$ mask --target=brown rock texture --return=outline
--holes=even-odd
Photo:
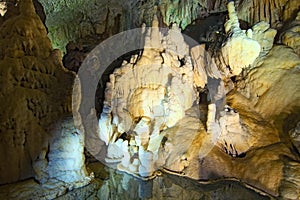
[[[47,130],[58,118],[64,115],[69,115],[71,111],[71,94],[72,90],[73,74],[65,70],[62,65],[60,51],[52,49],[51,43],[47,36],[46,30],[42,22],[36,13],[31,0],[28,1],[21,1],[16,7],[15,5],[13,14],[8,10],[7,14],[12,16],[5,20],[0,28],[0,100],[1,104],[0,109],[0,184],[8,183],[28,178],[33,176],[32,164],[42,150],[47,151],[48,147],[49,130]]]
[[[261,21],[264,21],[270,24],[272,28],[281,27],[284,22],[291,19],[296,15],[298,10],[300,9],[300,5],[298,0],[240,0],[238,6],[238,16],[240,20],[247,22],[251,26]]]
[[[281,33],[279,38],[279,42],[288,46],[289,46],[294,49],[295,52],[299,55],[300,55],[300,12],[298,12],[297,17],[289,24],[288,24],[286,29]]]
[[[264,62],[250,70],[246,77],[238,82],[238,89],[243,95],[249,99],[257,112],[267,119],[271,120],[282,114],[289,114],[293,112],[293,110],[299,107],[300,97],[300,84],[299,75],[300,57],[290,48],[281,45],[273,47],[265,59]]]

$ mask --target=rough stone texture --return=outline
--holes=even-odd
[[[67,117],[62,120],[58,120],[55,125],[55,126],[49,129],[51,133],[51,137],[49,140],[49,149],[42,150],[37,160],[33,164],[36,179],[46,187],[53,187],[51,188],[59,187],[63,184],[60,183],[65,183],[66,187],[70,190],[74,188],[83,186],[89,183],[91,179],[90,177],[87,177],[87,172],[85,168],[85,159],[83,149],[84,151],[84,136],[78,132],[75,128],[74,123],[72,117]]]
[[[99,43],[105,38],[124,30],[140,27],[144,22],[150,27],[153,15],[158,14],[161,26],[169,26],[174,22],[184,29],[187,25],[192,24],[195,20],[207,17],[211,14],[221,12],[226,12],[227,1],[223,0],[216,0],[212,1],[204,0],[182,0],[172,1],[168,0],[150,1],[138,1],[132,0],[124,2],[115,0],[111,1],[96,0],[88,1],[80,0],[72,1],[58,0],[54,2],[50,2],[45,0],[40,0],[45,10],[47,17],[46,23],[49,30],[49,35],[54,47],[59,49],[66,53],[66,46],[70,41],[81,42],[88,46],[90,51],[93,47],[93,43]],[[295,17],[295,12],[300,9],[297,0],[266,0],[262,1],[254,0],[241,0],[236,2],[238,2],[237,11],[239,19],[246,22],[251,26],[261,21],[265,21],[270,24],[272,28],[280,26],[289,19]]]
[[[287,30],[283,31],[284,32],[280,34],[279,41],[280,42],[294,49],[297,54],[300,55],[300,12],[298,12],[297,17],[288,25],[287,26]]]
[[[239,1],[238,13],[253,27],[244,33],[240,28],[233,4],[229,3],[229,20],[225,27],[229,42],[223,44],[233,45],[234,54],[224,54],[226,66],[216,66],[209,57],[203,46],[195,47],[189,51],[182,37],[162,36],[158,30],[147,33],[146,42],[153,49],[145,49],[142,55],[134,56],[113,73],[107,86],[105,107],[100,120],[100,138],[108,144],[106,161],[119,162],[118,169],[147,178],[152,175],[160,176],[159,168],[167,172],[196,179],[216,181],[225,177],[237,179],[276,197],[283,199],[300,199],[300,171],[299,156],[296,152],[299,147],[298,125],[293,124],[288,139],[288,132],[283,126],[286,116],[296,116],[300,106],[299,57],[292,49],[285,46],[272,46],[276,32],[268,24],[273,28],[281,27],[280,23],[293,18],[298,5],[296,1]],[[1,184],[15,181],[33,176],[32,162],[37,180],[43,184],[43,189],[32,181],[6,186],[0,189],[1,198],[54,198],[74,188],[87,184],[90,180],[83,164],[83,137],[75,128],[69,115],[70,109],[71,85],[74,76],[63,69],[59,52],[52,49],[41,22],[33,12],[33,6],[22,1],[19,6],[13,6],[1,20],[0,41],[1,111],[0,140]],[[155,25],[176,22],[183,28],[197,16],[216,10],[220,11],[221,1],[172,1],[171,5],[162,0],[156,8],[154,1],[104,2],[105,1],[68,1],[42,2],[48,10],[51,37],[56,38],[55,45],[62,48],[71,40],[84,39],[83,46],[77,43],[69,48],[73,51],[89,51],[95,41],[99,41],[125,28],[139,26],[144,19],[149,24],[155,14],[159,15]],[[104,199],[122,196],[123,199],[142,198],[200,198],[228,197],[223,192],[199,194],[192,189],[196,182],[189,185],[182,177],[179,181],[184,187],[189,186],[187,191],[167,181],[157,178],[152,182],[132,182],[129,176],[116,176],[112,173],[101,189],[98,182],[66,194],[62,199],[83,198]],[[297,51],[297,37],[289,37],[290,33],[297,35],[297,18],[280,38]],[[168,45],[182,52],[184,56],[177,56],[163,50]],[[252,56],[241,56],[253,46],[257,47],[259,42],[261,54],[256,47]],[[228,66],[232,71],[225,77],[217,69]],[[82,57],[69,62],[70,68],[80,64]],[[240,70],[251,63],[259,56],[253,65],[240,74]],[[136,8],[144,8],[134,12],[128,12],[123,8]],[[231,90],[226,99],[229,106],[224,106],[224,95]],[[230,76],[232,78],[230,87],[224,88]],[[153,197],[145,185],[154,188]],[[93,171],[102,171],[101,167],[93,166]],[[243,38],[235,43],[230,39],[239,38]],[[160,70],[166,71],[171,76],[166,76]],[[198,7],[208,8],[199,12]],[[138,85],[132,78],[137,76]],[[163,185],[168,189],[158,190]],[[248,8],[253,4],[255,8]],[[267,21],[258,23],[263,19]],[[61,23],[57,26],[51,25]]]
[[[194,70],[189,73],[185,72],[187,76],[184,83],[182,78],[175,82],[177,90],[192,82],[199,87],[207,85],[211,102],[206,104],[208,110],[199,112],[200,105],[196,102],[185,107],[184,114],[175,113],[172,117],[173,122],[169,127],[166,119],[160,120],[156,108],[150,105],[166,105],[161,103],[171,89],[166,90],[155,85],[159,80],[163,81],[167,77],[158,75],[156,66],[164,64],[168,67],[179,66],[176,58],[158,53],[165,43],[170,44],[173,40],[156,39],[160,37],[160,33],[154,31],[148,34],[150,38],[146,37],[146,43],[157,45],[155,49],[145,49],[141,57],[133,56],[129,63],[126,62],[110,76],[110,81],[107,86],[103,112],[99,121],[100,127],[100,138],[108,144],[107,153],[108,161],[120,162],[118,169],[147,178],[159,169],[196,179],[205,180],[213,180],[225,177],[235,177],[268,193],[278,197],[293,199],[300,198],[299,175],[289,178],[300,170],[299,158],[291,150],[289,144],[282,140],[281,124],[273,124],[279,115],[292,113],[299,104],[299,82],[298,75],[299,57],[289,48],[282,46],[272,47],[276,31],[270,29],[267,23],[261,22],[245,33],[239,28],[239,24],[233,3],[228,3],[229,19],[224,29],[229,33],[229,37],[236,38],[240,37],[249,40],[249,44],[241,41],[236,43],[229,39],[223,47],[230,46],[235,53],[231,58],[234,62],[233,75],[239,75],[246,64],[250,65],[259,56],[260,48],[259,42],[262,47],[261,62],[249,69],[248,74],[236,84],[237,88],[228,95],[227,101],[231,106],[217,112],[217,98],[224,96],[224,89],[213,91],[210,80],[223,78],[215,65],[207,66],[206,55],[201,47],[194,47],[191,51]],[[243,47],[246,51],[254,45],[255,54],[249,57],[243,56]],[[181,102],[166,101],[170,107],[180,108]],[[191,95],[187,92],[182,94],[174,93],[174,97],[179,98],[183,95]],[[229,59],[231,55],[223,53],[224,58]],[[160,121],[165,121],[165,127],[161,127]],[[282,100],[281,96],[286,96],[287,100]],[[149,80],[155,83],[149,86]],[[140,84],[144,87],[132,87]],[[206,122],[200,119],[206,116]],[[144,65],[151,65],[147,68],[143,68]],[[194,99],[186,96],[187,100]],[[249,38],[255,37],[257,41]],[[277,80],[285,80],[284,83]],[[256,92],[262,92],[261,96]],[[219,83],[218,88],[223,85]]]
[[[0,29],[0,69],[1,83],[0,100],[1,104],[0,127],[0,160],[1,164],[0,169],[0,184],[13,182],[34,176],[34,170],[37,179],[43,184],[47,178],[45,174],[49,173],[50,178],[63,178],[62,174],[69,175],[65,182],[76,181],[85,177],[84,165],[82,136],[74,134],[74,125],[72,125],[72,118],[68,120],[71,110],[71,101],[72,83],[75,76],[63,68],[61,61],[61,53],[57,50],[53,50],[45,28],[42,22],[35,12],[35,9],[31,1],[20,1],[11,14],[9,9],[7,13],[10,17],[4,21]],[[32,164],[43,159],[48,162],[41,165],[33,170]],[[55,162],[63,159],[63,163]],[[68,162],[74,158],[74,163]]]
[[[300,154],[300,122],[298,122],[296,127],[293,129],[289,131],[289,134],[293,144]]]
[[[300,83],[299,74],[300,58],[293,50],[285,46],[274,46],[265,59],[263,63],[250,70],[246,77],[238,82],[238,90],[246,97],[250,100],[256,111],[269,120],[273,119],[281,114],[289,114],[294,112],[292,111],[299,106],[300,98]]]
[[[243,21],[247,22],[251,26],[261,21],[264,21],[270,24],[272,28],[279,28],[288,20],[292,19],[299,10],[299,0],[241,0],[237,6],[238,14],[238,18]]]
[[[261,49],[260,53],[260,57],[262,57],[266,56],[273,46],[275,36],[277,32],[275,29],[270,28],[270,25],[266,22],[262,21],[256,24],[251,28],[253,32],[252,34],[252,38],[257,41],[260,45]]]

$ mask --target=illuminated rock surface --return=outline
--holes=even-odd
[[[145,44],[145,48],[141,56],[133,56],[129,63],[125,62],[110,75],[110,82],[107,83],[106,96],[102,113],[99,121],[100,129],[100,138],[108,144],[108,156],[107,161],[112,160],[123,159],[120,168],[145,176],[151,176],[154,171],[154,166],[160,144],[164,136],[160,131],[173,127],[185,116],[185,112],[195,104],[197,98],[196,87],[193,87],[194,83],[193,70],[191,59],[188,52],[188,47],[183,38],[174,25],[168,35],[162,36],[157,26],[158,21],[154,21],[152,29],[146,33]],[[127,138],[131,138],[125,141],[119,137],[125,134]],[[122,152],[122,150],[126,152],[119,154],[112,152]],[[207,80],[201,80],[203,83]]]
[[[15,9],[19,9],[19,14],[4,21],[0,30],[0,67],[1,84],[0,99],[1,103],[0,128],[1,137],[0,146],[0,184],[9,183],[29,178],[35,176],[39,182],[53,188],[57,187],[55,182],[62,182],[58,185],[69,184],[70,189],[77,186],[71,183],[78,182],[78,186],[84,185],[89,181],[84,179],[87,174],[85,170],[83,150],[83,135],[77,132],[73,124],[73,120],[70,113],[71,98],[70,97],[74,75],[63,68],[61,61],[60,51],[52,49],[50,41],[47,36],[46,30],[39,17],[36,15],[35,10],[31,1],[21,1]]]
[[[1,84],[0,97],[1,102],[0,127],[0,184],[13,183],[0,186],[0,199],[54,199],[119,199],[237,199],[241,196],[245,199],[300,199],[299,120],[300,103],[299,52],[299,4],[297,0],[244,0],[238,1],[235,10],[232,2],[228,4],[222,1],[134,1],[40,1],[45,9],[49,34],[53,44],[46,36],[47,31],[36,14],[30,1],[21,0],[17,5],[9,3],[4,17],[0,17],[0,80]],[[91,115],[99,114],[99,137],[105,146],[105,161],[119,170],[107,169],[97,162],[91,163],[94,158],[83,148],[85,136],[75,128],[71,113],[71,97],[74,75],[63,68],[59,51],[52,49],[51,45],[63,49],[68,44],[68,54],[63,59],[69,69],[77,71],[84,58],[99,42],[120,31],[141,26],[144,21],[147,25],[154,24],[152,29],[144,28],[146,37],[144,50],[131,54],[129,59],[119,58],[123,62],[109,73],[108,82],[103,79],[104,103],[96,96],[95,100],[103,107],[99,110],[94,109]],[[180,34],[163,33],[156,27],[171,25],[173,33],[180,33],[182,29],[190,27],[192,22],[200,26],[193,32],[199,32],[197,40],[206,44],[191,47]],[[4,14],[6,7],[1,2],[0,15]],[[229,9],[227,23],[224,18],[227,5]],[[139,178],[153,179],[145,182]],[[89,170],[85,167],[85,156]],[[219,19],[214,23],[209,23],[214,19]]]
[[[232,1],[228,3],[229,20],[225,24],[225,30],[228,35],[228,38],[225,44],[224,43],[221,50],[223,58],[225,62],[224,65],[230,68],[229,72],[232,76],[241,74],[242,70],[252,64],[259,55],[261,47],[258,42],[252,39],[252,30],[250,29],[246,32],[241,30],[236,11],[235,12],[234,2]]]
[[[241,50],[232,48],[236,57],[230,55],[235,62],[231,64],[247,63],[248,66],[259,56],[261,43],[263,49],[261,67],[250,69],[249,74],[253,73],[249,78],[245,77],[244,81],[248,81],[245,88],[240,87],[239,91],[246,96],[241,96],[237,91],[233,91],[227,100],[233,107],[226,106],[217,113],[215,104],[207,104],[207,110],[199,110],[200,104],[192,98],[185,95],[184,99],[193,99],[193,101],[186,101],[187,105],[180,113],[172,117],[174,124],[168,125],[168,114],[160,120],[159,113],[154,110],[164,110],[160,106],[165,100],[171,108],[173,103],[181,106],[180,102],[166,101],[167,92],[172,90],[154,86],[158,83],[165,85],[164,78],[156,67],[165,67],[164,72],[175,64],[178,58],[162,59],[165,54],[160,54],[159,50],[163,45],[151,50],[146,49],[139,57],[133,56],[130,63],[125,63],[110,76],[110,81],[107,85],[106,97],[103,110],[109,113],[103,112],[99,120],[100,128],[100,136],[108,145],[107,162],[120,162],[118,169],[147,178],[155,174],[155,170],[161,169],[191,178],[203,180],[212,180],[224,177],[235,177],[259,188],[275,196],[282,196],[297,199],[299,195],[299,175],[294,176],[293,181],[290,177],[291,174],[298,174],[300,166],[299,162],[294,162],[297,158],[291,151],[288,146],[281,142],[279,130],[272,123],[279,114],[290,112],[299,103],[297,74],[291,73],[288,77],[295,81],[280,85],[275,77],[280,77],[282,72],[278,70],[271,80],[266,74],[268,67],[269,59],[280,59],[272,53],[283,54],[281,45],[272,49],[275,32],[265,23],[261,23],[254,26],[254,34],[259,43],[247,37],[239,27],[236,16],[233,11],[232,16],[227,24],[229,35],[236,39],[235,33],[249,41],[250,49],[252,43],[258,49],[253,57],[240,56]],[[210,87],[207,77],[221,78],[221,72],[209,70],[203,66],[204,52],[200,49],[192,51],[192,58],[197,58],[194,69],[184,73],[189,77],[196,77],[192,79],[186,78],[186,83],[202,86],[206,84]],[[271,62],[274,70],[274,63],[278,63],[279,69],[292,70],[297,70],[298,57],[291,51],[285,51],[286,60]],[[265,91],[271,96],[259,99],[260,95],[248,98],[244,91],[248,91],[251,96],[253,91],[265,90],[261,86],[252,90],[261,79],[268,87]],[[284,101],[275,96],[275,92],[280,93],[289,90],[286,88],[293,88],[297,92]],[[195,90],[189,90],[185,89],[186,93],[173,93],[178,98],[185,94],[193,96]],[[150,44],[155,43],[157,34],[150,33],[151,38],[145,38]],[[177,90],[185,85],[180,77],[176,83]],[[254,81],[253,78],[260,74],[261,69],[264,76]],[[233,47],[237,44],[233,40],[225,43]],[[243,70],[236,68],[232,75],[237,75]],[[160,125],[151,121],[165,122],[165,128]],[[172,43],[172,40],[166,42],[162,39],[161,44]],[[206,117],[206,121],[200,121],[201,115]],[[247,43],[241,42],[240,44],[247,48]],[[132,71],[139,75],[133,78]],[[260,104],[252,101],[267,101]],[[293,190],[293,194],[287,193],[286,190]],[[147,84],[148,79],[152,81],[152,85]],[[288,160],[281,159],[284,154]],[[248,168],[249,164],[257,167]],[[209,90],[210,96],[215,92]],[[152,62],[148,62],[148,58],[152,58]],[[149,68],[143,69],[144,64]],[[173,83],[169,81],[171,89]],[[153,108],[155,104],[160,108]],[[121,104],[122,109],[117,109]],[[140,84],[145,86],[136,87]],[[218,94],[211,97],[216,98]],[[278,107],[284,108],[281,111]],[[172,78],[172,73],[168,72]],[[259,167],[259,171],[254,170]]]

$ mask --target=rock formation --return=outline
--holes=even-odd
[[[175,198],[182,192],[182,198],[215,198],[212,191],[207,192],[211,186],[217,188],[218,197],[231,198],[225,191],[237,191],[224,185],[232,184],[249,197],[260,198],[300,199],[299,116],[300,107],[299,50],[299,6],[297,0],[244,0],[233,2],[199,0],[157,1],[82,1],[40,1],[45,9],[46,20],[52,44],[47,36],[47,32],[36,12],[40,12],[45,17],[41,8],[35,11],[31,0],[19,0],[0,4],[0,125],[0,184],[14,183],[0,187],[0,199],[55,198],[63,194],[60,198],[113,198],[120,194],[124,198],[163,198],[167,194]],[[141,32],[143,46],[117,59],[123,61],[118,68],[108,68],[103,75],[110,75],[107,83],[104,76],[99,83],[104,94],[103,99],[98,99],[97,92],[88,97],[92,102],[101,104],[102,110],[87,105],[85,89],[90,89],[86,83],[99,81],[100,77],[80,81],[80,65],[86,55],[92,60],[84,63],[92,68],[85,73],[89,75],[104,64],[90,55],[97,52],[108,61],[104,50],[111,54],[128,41],[115,41],[114,48],[90,52],[97,43],[123,30],[142,26]],[[200,35],[204,44],[190,44],[191,38],[181,34],[182,30],[194,21],[208,15],[217,18],[216,27],[207,26]],[[101,156],[105,164],[135,176],[115,174],[113,170],[93,162],[87,170],[85,166],[85,155],[90,161]],[[205,195],[198,193],[198,181],[205,181]],[[63,58],[58,50],[53,50],[53,46],[64,50],[67,44],[68,55]],[[67,68],[79,72],[72,89],[75,74],[63,68],[62,59]],[[110,174],[92,182],[93,174],[91,170],[95,172],[97,179],[108,170]],[[84,145],[92,145],[91,155],[84,151]],[[223,29],[223,21],[227,5],[229,15]],[[81,109],[88,109],[86,119],[81,118]],[[94,128],[91,133],[84,128],[90,125]],[[177,185],[188,187],[188,192]],[[140,40],[133,35],[128,37]],[[71,114],[71,104],[73,109],[73,118]],[[176,180],[181,183],[173,185]],[[139,178],[149,180],[144,182]],[[218,186],[219,182],[225,187]]]
[[[0,5],[0,15],[3,17],[5,14],[7,10],[7,7],[6,2],[1,2]]]
[[[43,184],[47,183],[49,187],[55,188],[55,184],[51,185],[55,180],[64,183],[68,183],[69,190],[74,187],[73,182],[85,181],[86,173],[84,164],[83,145],[83,135],[75,130],[71,114],[71,98],[72,86],[74,75],[63,68],[61,60],[61,53],[57,50],[53,50],[45,28],[42,22],[35,12],[32,1],[21,1],[13,8],[19,12],[9,14],[14,15],[4,21],[0,30],[0,69],[1,83],[0,100],[1,104],[0,127],[1,142],[0,149],[0,184],[9,183],[29,178],[35,176],[38,181]]]
[[[163,170],[192,178],[209,180],[224,177],[234,177],[256,186],[272,195],[296,200],[299,196],[299,175],[293,181],[289,176],[300,171],[300,164],[287,145],[281,142],[278,126],[272,124],[276,118],[283,113],[287,114],[299,105],[297,74],[291,72],[284,77],[294,80],[292,86],[290,82],[278,83],[279,78],[285,73],[281,70],[297,70],[299,58],[291,51],[284,50],[286,47],[279,46],[273,47],[273,43],[276,31],[264,22],[259,23],[245,33],[240,29],[233,2],[229,2],[228,6],[229,12],[229,19],[225,26],[229,38],[225,42],[221,51],[224,59],[230,70],[228,74],[219,71],[217,66],[207,56],[207,52],[200,46],[191,48],[191,57],[186,43],[178,36],[174,41],[168,34],[164,36],[156,29],[146,32],[145,44],[145,48],[141,55],[132,56],[130,62],[125,62],[110,75],[110,80],[107,84],[103,112],[99,120],[100,132],[100,137],[107,145],[106,162],[118,162],[118,169],[146,178],[153,176],[156,170]],[[222,103],[218,102],[226,95],[223,80],[229,77],[239,75],[243,68],[247,68],[247,74],[243,79],[245,87],[238,81],[235,89],[228,95],[227,101],[231,106],[222,107]],[[200,110],[199,99],[197,89],[208,87],[208,95],[211,102],[207,104],[207,111]],[[267,75],[269,66],[271,62],[274,72],[274,62],[281,66],[271,80]],[[283,101],[275,96],[275,92],[284,95],[284,91],[288,91],[288,87],[298,94],[288,93],[288,100]],[[283,52],[285,51],[287,60],[270,62],[270,59],[278,59]],[[252,168],[248,168],[249,163],[259,168],[260,172],[253,172]],[[182,52],[182,56],[174,56],[170,49]],[[256,84],[260,82],[268,83],[266,88]],[[221,81],[213,87],[213,79]],[[206,121],[200,121],[202,115],[206,115]],[[262,96],[251,91],[262,92]],[[281,155],[286,156],[287,160],[282,159]],[[286,192],[293,190],[293,194]],[[157,26],[158,22],[152,22]],[[185,99],[184,103],[179,99]]]
[[[286,30],[281,33],[280,37],[280,41],[281,43],[286,45],[289,46],[294,49],[297,54],[300,55],[300,12],[298,12],[296,18],[289,24],[287,26]]]
[[[238,18],[246,22],[251,26],[261,21],[264,21],[270,24],[272,28],[280,28],[283,24],[289,20],[294,17],[295,12],[299,11],[299,2],[296,0],[244,0],[239,2],[237,6],[238,12]]]
[[[170,32],[164,37],[158,28],[158,21],[154,20],[152,29],[147,30],[145,41],[145,49],[140,57],[133,56],[129,63],[124,62],[120,68],[115,70],[110,76],[110,81],[107,85],[103,111],[99,120],[100,132],[100,137],[108,146],[107,161],[122,159],[120,168],[136,173],[142,176],[151,176],[154,171],[155,163],[157,159],[157,153],[164,135],[161,131],[172,127],[185,116],[185,111],[192,107],[196,102],[197,98],[196,87],[193,87],[194,83],[194,75],[188,47],[180,33],[174,24]],[[121,139],[120,136],[127,138],[126,140]],[[199,80],[205,83],[206,80]]]
[[[261,48],[258,42],[252,39],[253,31],[249,28],[246,33],[240,29],[240,25],[238,19],[237,14],[235,11],[234,1],[230,1],[228,4],[228,9],[229,19],[225,25],[225,30],[228,36],[228,39],[222,47],[221,52],[224,61],[222,69],[226,69],[227,65],[229,67],[229,71],[224,74],[226,76],[232,76],[239,75],[242,71],[245,68],[252,64],[259,55]]]
[[[299,68],[300,62],[299,57],[292,49],[285,46],[280,46],[280,45],[272,48],[268,55],[263,62],[251,70],[243,80],[238,81],[238,89],[245,97],[249,99],[257,112],[270,120],[281,114],[288,114],[298,107],[300,98],[299,89],[300,84],[299,77]],[[283,97],[285,98],[278,98]]]

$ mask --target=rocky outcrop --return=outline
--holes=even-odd
[[[144,19],[148,24],[153,19],[153,27],[140,29],[145,37],[145,48],[112,72],[106,85],[104,104],[98,127],[95,109],[81,101],[85,96],[84,89],[91,89],[78,78],[73,96],[74,115],[77,131],[71,116],[70,99],[74,75],[63,68],[60,53],[52,48],[41,21],[36,15],[31,1],[21,1],[1,19],[0,42],[1,110],[0,121],[0,185],[35,176],[42,188],[30,180],[27,185],[21,183],[7,195],[6,187],[0,191],[7,198],[28,198],[31,194],[26,188],[41,189],[36,194],[38,199],[44,193],[46,198],[54,198],[74,188],[83,186],[92,181],[85,168],[83,150],[85,125],[95,128],[97,135],[91,135],[89,142],[99,154],[94,157],[104,155],[106,163],[117,166],[118,169],[146,179],[161,175],[160,170],[198,180],[215,180],[233,177],[276,197],[284,199],[300,199],[300,171],[299,156],[296,152],[299,147],[299,128],[297,124],[290,132],[290,141],[281,119],[294,114],[300,106],[299,57],[297,53],[297,39],[288,35],[297,33],[297,17],[290,31],[284,32],[281,38],[283,43],[290,45],[294,50],[285,46],[272,46],[276,32],[273,28],[293,15],[295,1],[264,1],[265,5],[252,0],[253,5],[259,5],[260,10],[253,12],[252,7],[245,15],[251,28],[244,32],[240,27],[238,15],[250,1],[240,1],[237,13],[232,1],[228,2],[229,18],[225,26],[227,37],[221,49],[222,57],[215,57],[219,62],[215,63],[203,46],[189,46],[180,33],[180,28],[173,24],[171,31],[160,32],[158,25],[169,25],[176,21],[183,28],[201,14],[216,10],[221,11],[221,1],[175,1],[170,2],[138,1],[111,1],[106,1],[66,1],[44,2],[52,39],[57,39],[55,45],[64,48],[65,44],[69,43],[70,56],[65,58],[70,69],[77,69],[83,59],[78,52],[90,50],[95,41],[100,41],[123,29],[139,26]],[[115,177],[111,177],[96,194],[85,188],[81,190],[100,198],[107,198],[113,195],[110,189],[114,187],[121,192],[130,190],[130,177],[121,178],[122,184],[116,184]],[[92,68],[86,73],[92,73],[101,66],[96,58],[86,62]],[[140,198],[150,198],[149,191],[136,185],[135,191],[140,191]],[[86,107],[90,109],[84,125],[79,112]],[[279,21],[276,12],[270,14],[267,9],[278,8],[277,3],[286,7],[280,8]],[[74,40],[84,40],[81,45],[68,42]],[[67,194],[66,198],[76,195],[75,191]],[[140,8],[129,13],[126,8]],[[155,191],[162,184],[154,182]],[[92,189],[99,187],[98,183],[90,185]],[[171,185],[172,192],[181,189]],[[165,194],[157,191],[158,199]],[[256,23],[263,18],[268,22]],[[86,193],[76,196],[87,197]],[[226,81],[232,81],[229,88]],[[87,96],[94,102],[94,96]],[[103,169],[95,167],[95,172]],[[18,195],[18,190],[26,191]]]
[[[278,32],[274,29],[270,28],[270,26],[267,22],[263,21],[261,21],[253,26],[251,29],[252,29],[252,38],[259,43],[260,47],[260,56],[259,54],[260,60],[266,56],[269,52],[273,46],[275,36],[277,33]]]
[[[35,174],[35,178],[45,187],[54,188],[63,186],[69,190],[86,185],[90,182],[92,177],[87,177],[87,172],[85,167],[84,144],[84,138],[83,134],[76,129],[74,125],[74,121],[72,117],[65,117],[61,120],[56,121],[54,126],[49,129],[51,134],[48,144],[48,149],[43,149],[40,153],[37,159],[34,161],[33,166]]]
[[[300,122],[298,122],[295,128],[289,131],[289,134],[292,142],[295,147],[298,151],[299,153],[300,151]]]
[[[31,1],[20,1],[14,8],[13,14],[8,10],[7,14],[12,16],[4,21],[0,29],[0,73],[1,81],[0,100],[1,104],[0,109],[1,114],[0,117],[0,160],[1,164],[0,169],[0,184],[9,183],[36,176],[37,180],[44,184],[47,178],[56,179],[70,183],[83,179],[86,175],[84,164],[83,151],[83,139],[81,134],[76,132],[71,117],[71,94],[74,75],[63,68],[61,60],[61,53],[57,50],[53,50],[45,28],[42,22],[35,12],[35,9]]]

